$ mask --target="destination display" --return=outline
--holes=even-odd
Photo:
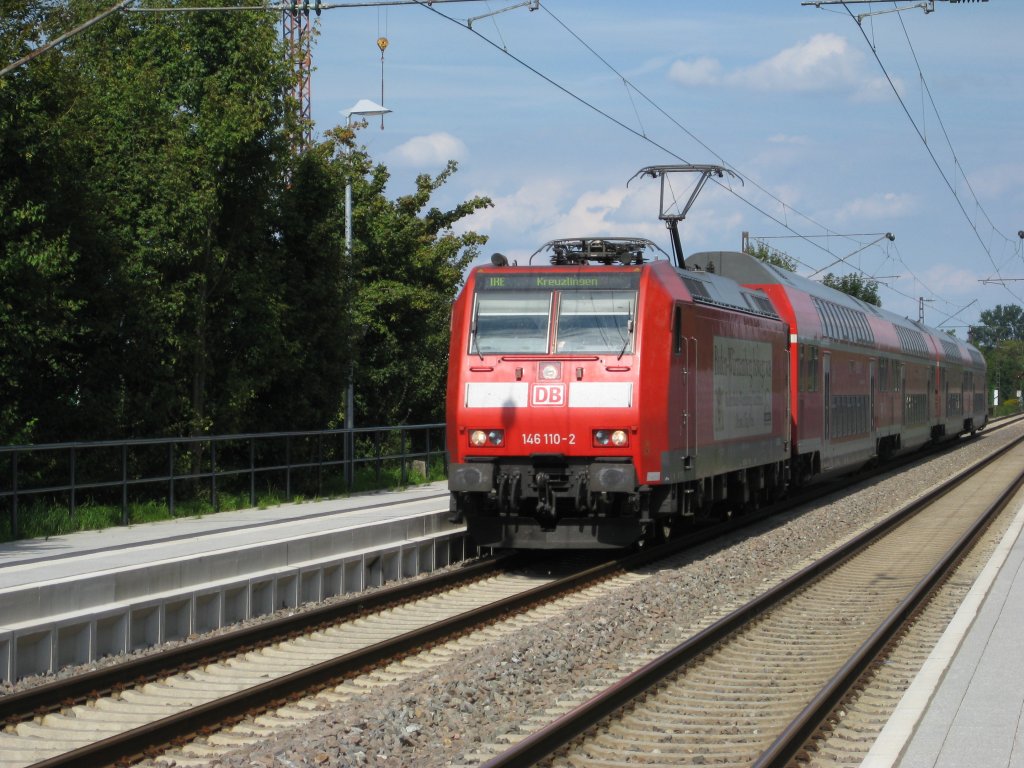
[[[639,286],[640,276],[640,268],[629,270],[603,273],[591,271],[568,274],[564,273],[554,273],[549,270],[510,274],[506,272],[495,274],[482,269],[476,273],[476,291],[521,291],[542,290],[546,291],[583,289],[588,290],[634,290]]]

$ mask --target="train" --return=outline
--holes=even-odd
[[[672,234],[672,257],[647,238],[581,237],[550,241],[521,266],[496,253],[490,265],[472,268],[452,308],[446,410],[451,508],[478,546],[499,549],[589,549],[624,548],[668,539],[693,525],[732,516],[778,500],[791,489],[934,443],[974,434],[987,424],[985,359],[971,344],[741,252],[719,251],[683,255],[677,228],[686,211],[666,212],[666,179],[679,172],[700,172],[698,187],[724,170],[714,166],[649,166],[637,174],[662,179],[662,217]]]

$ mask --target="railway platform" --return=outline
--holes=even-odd
[[[463,526],[449,523],[447,482],[437,482],[397,491],[363,494],[341,499],[289,504],[53,537],[0,544],[0,681],[15,679],[187,637],[273,611],[352,592],[443,567],[472,554]]]
[[[1024,763],[1024,665],[1021,641],[1024,630],[1024,513],[1023,505],[991,558],[935,648],[912,683],[861,768],[940,768],[1023,767]]]

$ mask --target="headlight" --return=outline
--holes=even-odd
[[[469,437],[470,443],[473,447],[496,446],[501,446],[504,441],[504,435],[503,430],[482,430],[479,429],[471,431]]]
[[[628,446],[629,443],[627,431],[621,429],[613,430],[602,429],[604,430],[595,430],[593,434],[593,443],[595,447],[623,447]]]

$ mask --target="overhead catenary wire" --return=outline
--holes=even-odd
[[[576,101],[614,124],[682,162],[690,161],[649,136],[642,130],[637,130],[584,98],[503,47],[498,45],[477,30],[431,6],[427,0],[417,0],[418,4],[435,14],[473,33],[483,41],[495,48],[532,73]],[[620,73],[596,51],[542,5],[546,13],[550,16],[648,103],[723,164],[779,204],[784,215],[789,211],[827,232],[824,236],[843,237],[777,197],[750,177],[736,169],[691,131],[680,123]],[[788,216],[783,220],[744,196],[727,184],[714,180],[722,187],[754,210],[832,258],[838,255],[826,247],[814,242],[813,237],[799,232],[789,224]],[[918,298],[887,284],[887,289],[908,300],[917,302]],[[814,267],[793,256],[799,266],[812,271]],[[871,275],[851,265],[852,269],[871,280]],[[922,281],[907,268],[914,280],[923,285]],[[954,307],[959,306],[942,299],[944,303]],[[864,244],[854,240],[859,246]]]
[[[122,0],[120,2],[72,29],[42,44],[24,56],[1,69],[0,70],[0,77],[5,76],[36,57],[57,46],[74,36],[89,28],[112,14],[121,10],[137,0]]]
[[[832,232],[829,228],[783,201],[755,180],[734,167],[691,131],[677,121],[644,93],[630,83],[631,87],[651,105],[702,147],[711,153],[724,165],[731,169],[781,206],[783,211],[789,210],[803,219],[825,231],[826,235],[810,235],[795,232],[789,225],[788,220],[782,221],[768,214],[738,193],[730,187],[725,187],[739,199],[783,226],[795,234],[791,236],[815,244],[810,241],[814,237],[843,237],[852,238],[856,235],[843,235]],[[629,83],[615,68],[546,7],[546,12],[582,45],[625,82]],[[930,294],[937,296],[909,268],[904,261],[904,267],[913,279],[927,289]],[[888,289],[899,295],[912,300],[916,298],[888,285]],[[871,276],[859,268],[848,265],[870,280]],[[817,246],[822,250],[832,256],[837,256],[828,247]],[[797,260],[802,267],[813,268]],[[940,299],[951,306],[957,306],[944,299]]]
[[[251,12],[255,11],[280,13],[290,10],[290,6],[284,3],[260,5],[148,7],[129,7],[138,0],[122,0],[121,2],[93,17],[84,23],[35,48],[24,56],[0,69],[0,77],[5,76],[42,54],[50,50],[116,12],[125,11],[141,13],[225,12],[230,11]],[[400,5],[421,5],[420,0],[367,0],[360,2],[320,3],[321,10],[339,8],[370,7]],[[454,3],[477,2],[481,0],[431,0],[432,3]]]
[[[734,168],[709,146],[667,112],[620,73],[603,57],[573,31],[547,8],[543,6],[546,13],[560,25],[581,44],[621,79],[627,91],[637,119],[637,123],[641,125],[641,129],[637,130],[626,124],[606,111],[601,109],[541,72],[517,56],[508,51],[503,39],[501,47],[471,26],[443,13],[433,6],[440,3],[461,2],[467,2],[472,0],[378,0],[377,2],[327,3],[320,4],[324,9],[338,7],[376,6],[397,5],[419,5],[446,19],[467,29],[492,46],[496,48],[516,62],[564,93],[608,120],[668,154],[686,163],[685,158],[667,148],[649,136],[641,123],[638,110],[631,96],[634,92],[640,96],[648,103],[701,146],[744,179],[780,206],[781,212],[781,218],[768,211],[753,201],[745,197],[730,185],[718,182],[722,188],[729,192],[754,210],[785,229],[793,233],[793,237],[805,240],[804,241],[835,258],[836,254],[828,248],[814,242],[813,237],[845,237],[850,239],[854,237],[832,232],[829,228],[800,211],[779,198],[752,178]],[[114,12],[121,10],[147,10],[142,8],[127,9],[127,6],[136,0],[121,0],[123,1],[83,25],[48,43],[46,47],[51,47],[94,24]],[[791,213],[825,231],[826,235],[810,235],[798,232],[789,222],[789,213]],[[4,70],[0,71],[0,75],[5,74],[9,69],[17,67],[29,58],[43,52],[42,46],[31,53],[26,59],[14,63]],[[909,299],[916,298],[891,286],[885,286],[890,290],[899,295]],[[873,45],[868,41],[878,63],[885,73],[885,67],[880,60]],[[998,274],[998,268],[989,249],[985,250]],[[972,227],[984,249],[985,245],[972,221]],[[260,6],[238,7],[238,10],[257,10]],[[913,124],[917,127],[901,98],[901,104]],[[970,223],[970,218],[959,199],[957,199],[961,209]],[[284,4],[276,6],[266,6],[267,10],[280,10]],[[858,267],[849,266],[870,279],[869,275]],[[795,259],[798,264],[808,269],[813,269],[813,267]],[[918,278],[907,268],[915,281],[924,285],[923,281]],[[943,178],[956,196],[955,192],[943,173]],[[938,163],[928,147],[929,152],[938,168]],[[899,100],[899,95],[889,78],[890,83]],[[927,142],[922,135],[922,139],[927,147]],[[929,294],[938,295],[929,289]],[[960,167],[958,158],[956,159],[957,167]],[[1010,291],[1011,295],[1020,300],[1017,296]],[[992,224],[986,213],[985,218]],[[955,306],[943,299],[945,303]],[[928,97],[932,98],[929,90]],[[535,10],[532,6],[529,10]],[[176,9],[180,10],[191,10],[189,9]],[[945,134],[945,126],[942,130]],[[220,10],[225,10],[224,6]],[[859,245],[863,245],[855,240]]]
[[[629,132],[669,155],[685,163],[687,159],[650,137],[643,131],[639,131],[583,98],[567,87],[556,81],[508,50],[498,45],[475,29],[452,17],[448,16],[432,6],[427,0],[417,0],[418,4],[443,18],[468,30],[485,42],[500,51],[511,59],[568,96],[623,129]],[[763,215],[799,236],[799,234],[784,222],[740,195],[728,185],[723,185],[724,189],[728,190]],[[673,120],[676,125],[720,160],[719,156],[686,128]],[[654,103],[623,76],[616,72],[634,91],[644,97],[650,104]],[[815,243],[814,246],[833,256],[832,252]],[[607,64],[589,45],[583,43],[586,47]],[[804,267],[811,268],[810,266],[798,261]],[[541,6],[546,12],[551,13],[546,7]],[[659,108],[667,117],[672,118]],[[744,179],[745,175],[737,172]]]
[[[926,94],[934,113],[955,165],[970,192],[975,204],[988,223],[991,230],[1008,242],[1013,242],[1010,238],[1001,232],[995,225],[982,205],[969,179],[964,171],[933,97],[905,25],[901,16],[898,17],[906,40],[917,68],[922,86],[922,102]],[[927,142],[926,134],[922,129],[923,140]],[[922,107],[922,121],[924,117],[924,111]]]
[[[876,47],[868,37],[862,25],[858,22],[858,28],[897,99],[906,116],[910,122],[943,180],[955,199],[958,206],[982,248],[985,252],[997,274],[1000,274],[989,247],[984,241],[976,225],[971,219],[964,206],[962,201],[941,166],[932,149],[917,123],[914,119],[885,66],[881,60]],[[1024,300],[1011,290],[1004,283],[1003,288],[1019,303],[1024,304]],[[853,20],[857,20],[851,10],[844,4],[848,13]],[[918,70],[923,83],[923,74],[918,63]],[[980,209],[980,203],[975,196],[975,202]],[[917,62],[916,52],[913,59]],[[993,225],[993,232],[998,232]],[[957,157],[954,151],[954,160]],[[959,160],[956,164],[959,168]],[[909,34],[907,38],[909,44]],[[906,29],[904,25],[904,33]]]

